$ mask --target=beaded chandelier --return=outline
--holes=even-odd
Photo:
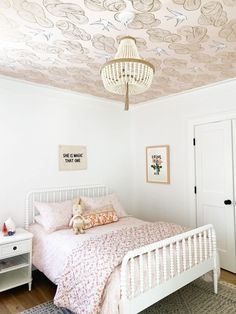
[[[129,110],[129,95],[136,95],[142,93],[148,89],[151,85],[155,69],[153,65],[139,56],[138,50],[136,46],[136,41],[134,37],[126,36],[121,38],[117,53],[116,52],[115,58],[106,62],[103,66],[101,70],[101,75],[103,82],[104,86],[108,91],[116,94],[125,95],[125,110]]]

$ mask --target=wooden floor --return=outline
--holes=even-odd
[[[56,290],[56,286],[50,281],[41,273],[38,271],[33,271],[33,277],[32,290],[28,292],[28,285],[25,285],[0,293],[0,314],[11,314],[18,313],[24,310],[32,307],[39,304],[47,301],[53,299]]]
[[[56,286],[46,278],[43,274],[38,271],[33,271],[33,284],[31,293],[28,290],[28,285],[26,285],[16,288],[0,293],[0,314],[10,314],[19,313],[19,312],[32,307],[38,304],[43,303],[49,300],[53,299],[56,290]],[[220,279],[236,285],[236,274],[233,274],[222,269]]]
[[[236,274],[234,274],[230,272],[226,271],[222,269],[221,270],[221,275],[220,280],[228,282],[232,284],[236,285]]]

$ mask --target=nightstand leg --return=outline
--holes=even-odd
[[[29,284],[28,282],[28,286],[30,292],[31,291],[32,283],[31,281]]]

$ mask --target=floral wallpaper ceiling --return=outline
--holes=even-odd
[[[123,100],[121,96],[111,94],[104,89],[100,76],[100,67],[108,59],[114,57],[117,49],[120,36],[127,35],[134,36],[137,40],[137,45],[141,56],[154,64],[156,68],[156,72],[152,86],[146,93],[131,97],[131,103],[136,103],[180,92],[230,78],[236,77],[236,0],[222,0],[216,1],[198,0],[63,0],[0,0],[0,74],[34,82],[117,100]],[[135,15],[133,22],[126,28],[119,21],[118,14],[124,10],[134,11]]]

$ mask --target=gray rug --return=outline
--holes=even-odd
[[[162,300],[140,313],[143,314],[181,314],[236,314],[236,286],[221,282],[219,285],[219,291],[216,296],[213,292],[213,284],[210,282],[206,282],[201,279],[199,279],[186,286]],[[52,300],[22,312],[19,314],[71,314],[70,310],[54,307]]]

